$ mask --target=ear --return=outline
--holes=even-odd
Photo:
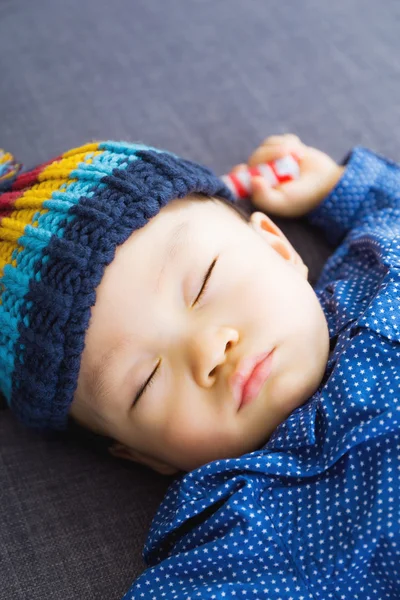
[[[308,275],[308,269],[301,258],[287,238],[279,228],[268,216],[261,212],[257,211],[251,214],[250,219],[250,225],[282,258],[290,263],[307,279]]]
[[[111,455],[115,457],[139,463],[148,467],[163,475],[173,475],[179,472],[180,470],[163,462],[153,458],[139,451],[117,442],[115,442],[108,449]]]

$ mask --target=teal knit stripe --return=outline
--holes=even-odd
[[[59,190],[53,192],[49,200],[43,201],[43,211],[35,213],[32,223],[37,222],[37,228],[27,224],[23,235],[18,239],[18,246],[12,256],[16,261],[16,268],[10,264],[5,266],[3,276],[0,281],[0,285],[3,289],[0,310],[0,389],[9,404],[11,396],[11,385],[15,362],[15,352],[23,350],[18,348],[19,333],[18,329],[21,318],[21,301],[28,293],[30,281],[34,279],[40,280],[41,265],[47,262],[46,249],[52,236],[63,237],[65,226],[76,218],[68,212],[77,204],[82,196],[91,197],[100,189],[104,187],[100,182],[103,177],[110,175],[115,168],[125,168],[131,161],[136,159],[135,151],[148,148],[146,146],[111,142],[104,142],[98,146],[105,151],[95,156],[91,152],[85,156],[85,160],[91,159],[91,163],[83,162],[69,174],[71,179],[79,178],[79,181],[69,181],[61,186]],[[27,315],[23,321],[29,329],[29,320]],[[130,150],[133,154],[126,155]]]

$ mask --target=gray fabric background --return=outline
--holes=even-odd
[[[238,0],[38,0],[0,0],[0,145],[14,153],[29,168],[90,139],[123,139],[161,146],[223,172],[245,159],[266,135],[291,131],[340,160],[353,145],[362,144],[400,161],[400,60],[400,2],[388,0],[380,4],[371,0],[304,1]],[[74,439],[50,441],[22,429],[5,409],[0,414],[0,600],[25,600],[119,599],[144,568],[141,551],[151,519],[171,479],[162,477],[137,466],[100,456]],[[313,284],[330,250],[318,234],[302,222],[278,221],[310,267],[310,280]]]

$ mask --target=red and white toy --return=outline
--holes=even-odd
[[[288,154],[287,156],[268,163],[261,164],[254,167],[244,167],[221,177],[221,178],[237,199],[248,198],[251,194],[251,176],[262,176],[274,187],[285,182],[291,181],[298,178],[300,174],[299,161],[295,154]]]

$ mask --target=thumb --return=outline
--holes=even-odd
[[[286,196],[280,189],[271,187],[271,186],[262,176],[254,176],[251,178],[252,194],[252,203],[258,208],[268,212],[276,216],[283,216],[285,210]]]

